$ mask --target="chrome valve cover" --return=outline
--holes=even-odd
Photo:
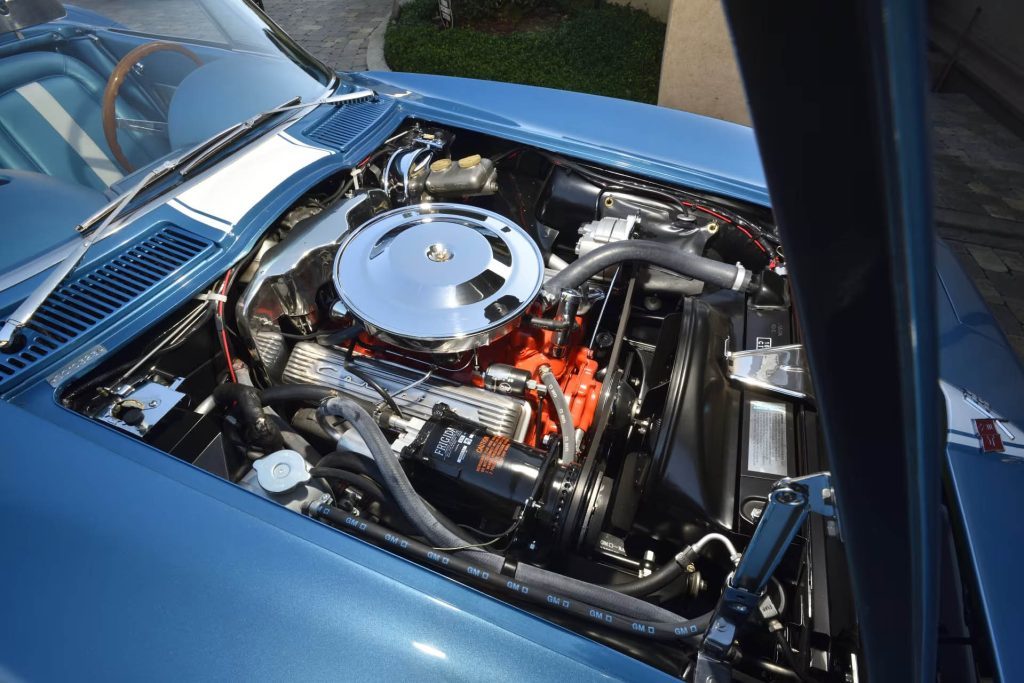
[[[376,337],[402,348],[433,353],[455,353],[485,345],[511,331],[541,288],[544,270],[540,249],[523,229],[499,214],[467,205],[436,203],[402,207],[377,215],[348,235],[341,245],[334,263],[334,283],[341,302]]]
[[[352,362],[364,377],[368,376],[389,393],[407,416],[429,420],[437,403],[442,403],[462,418],[484,426],[490,433],[523,442],[531,423],[532,407],[526,400],[498,394],[476,387],[459,384],[440,377],[424,378],[423,372],[410,369],[392,362],[357,356]],[[295,345],[282,375],[282,382],[292,384],[315,384],[334,388],[358,400],[375,404],[380,400],[380,394],[363,380],[345,368],[345,353],[311,342],[301,342]]]

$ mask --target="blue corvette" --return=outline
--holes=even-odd
[[[1017,680],[1024,678],[1016,522],[1024,512],[1024,373],[967,277],[930,229],[919,9],[913,2],[772,8],[725,2],[757,130],[633,103],[521,86],[406,74],[333,74],[243,0],[0,0],[0,188],[5,243],[0,255],[0,679],[275,679],[593,679],[718,681]]]

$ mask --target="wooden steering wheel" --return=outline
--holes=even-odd
[[[197,65],[201,65],[202,61],[195,53],[180,44],[163,41],[155,41],[134,48],[118,61],[111,74],[105,87],[102,100],[102,115],[103,129],[106,141],[115,158],[127,173],[136,169],[125,155],[117,139],[118,124],[115,105],[121,87],[130,69],[137,63],[151,54],[161,51],[177,52],[189,58]],[[150,130],[158,129],[156,122],[138,121],[138,127],[145,128],[145,124],[151,124]]]

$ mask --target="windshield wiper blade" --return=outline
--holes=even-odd
[[[304,106],[312,106],[313,103],[302,104],[300,97],[295,97],[281,105],[260,113],[229,128],[216,135],[205,144],[201,150],[191,156],[189,160],[181,165],[179,172],[182,176],[188,175],[196,168],[238,140],[250,131],[276,114],[292,108]]]
[[[0,328],[0,351],[9,352],[16,347],[20,332],[30,321],[49,296],[77,266],[94,243],[104,238],[127,207],[138,195],[158,181],[176,171],[183,176],[237,140],[246,133],[276,114],[290,110],[315,107],[324,104],[340,104],[377,95],[371,90],[360,90],[340,95],[330,95],[303,103],[298,96],[284,103],[225,129],[171,160],[165,162],[149,172],[128,190],[95,213],[74,229],[82,235],[82,241],[56,265],[50,274],[16,309]]]

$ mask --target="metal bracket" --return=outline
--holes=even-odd
[[[703,683],[726,683],[731,680],[730,660],[738,631],[754,612],[772,575],[809,514],[813,512],[838,522],[829,472],[822,472],[801,477],[780,479],[773,487],[767,504],[751,539],[732,577],[728,580],[698,654],[696,681]]]
[[[724,354],[729,376],[733,380],[768,392],[801,399],[814,400],[814,392],[807,366],[804,349],[801,344],[786,345],[734,352],[730,351],[727,345]]]

